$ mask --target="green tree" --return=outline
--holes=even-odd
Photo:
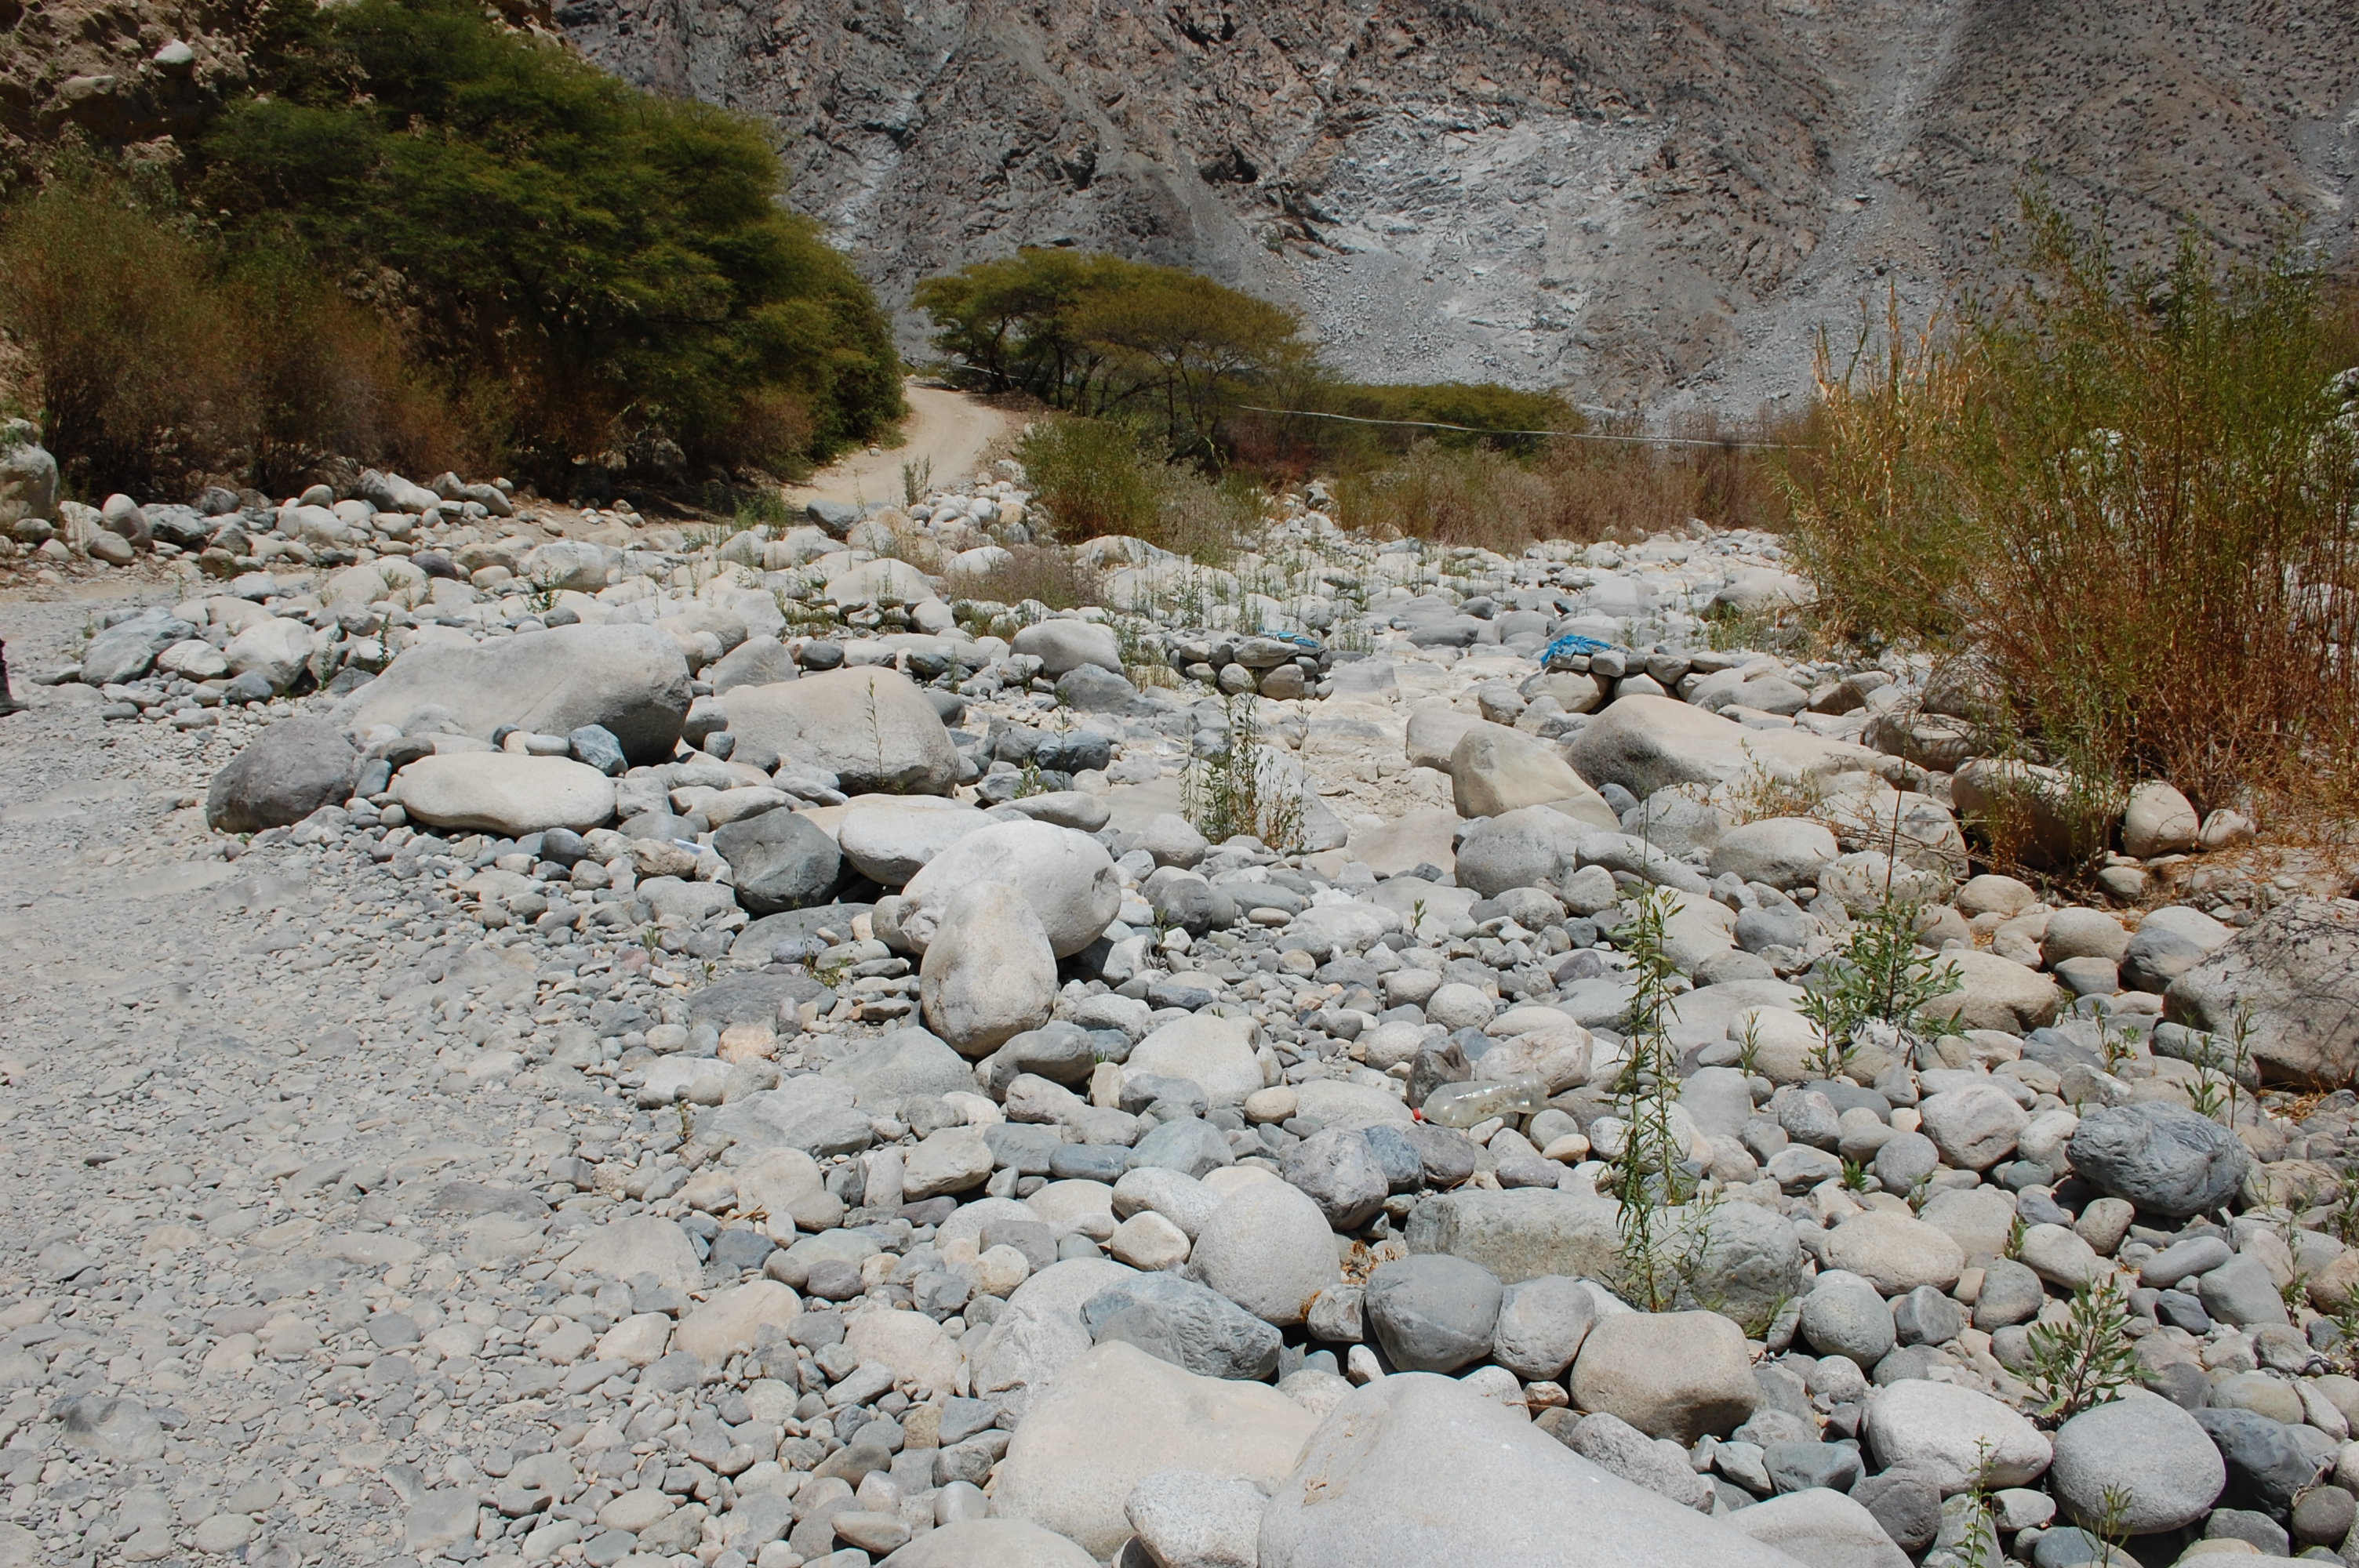
[[[466,0],[364,0],[277,27],[259,92],[230,106],[201,139],[201,203],[239,235],[283,233],[409,320],[420,349],[462,384],[524,467],[553,468],[579,456],[670,441],[697,463],[775,462],[870,437],[900,411],[898,366],[885,318],[858,277],[810,222],[782,206],[779,164],[755,124],[715,108],[655,98],[604,74],[550,41],[499,27]]]
[[[1158,267],[1123,288],[1097,293],[1076,309],[1074,325],[1082,341],[1105,355],[1125,384],[1119,396],[1103,401],[1116,409],[1150,407],[1160,414],[1175,452],[1206,458],[1216,456],[1216,436],[1243,391],[1300,352],[1296,319],[1281,308],[1191,274]]]
[[[1078,309],[1093,296],[1126,287],[1138,268],[1118,257],[1059,249],[1027,248],[1013,257],[992,259],[920,281],[913,292],[912,304],[930,316],[936,326],[935,346],[951,360],[958,378],[984,392],[1024,391],[1059,408],[1092,413],[1089,394],[1105,357],[1083,343],[1073,323]]]
[[[1026,249],[1014,257],[984,262],[919,283],[912,301],[936,322],[935,346],[952,361],[954,375],[981,389],[1027,391],[1057,408],[1085,415],[1151,418],[1161,424],[1172,452],[1208,460],[1217,458],[1226,420],[1245,389],[1266,383],[1306,357],[1296,319],[1287,310],[1184,270],[1056,249]]]

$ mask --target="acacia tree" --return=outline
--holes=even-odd
[[[1132,286],[1090,297],[1076,314],[1076,329],[1082,341],[1103,351],[1125,385],[1114,406],[1158,405],[1174,451],[1202,459],[1217,455],[1216,435],[1244,388],[1266,378],[1304,351],[1297,339],[1298,323],[1289,312],[1190,274],[1158,268]]]
[[[1065,250],[1026,249],[1014,257],[984,262],[919,283],[912,300],[936,321],[935,346],[951,360],[954,376],[983,390],[1024,390],[1057,408],[1091,416],[1139,418],[1159,423],[1172,452],[1206,459],[1217,456],[1223,425],[1244,389],[1265,384],[1308,359],[1292,313],[1187,271]]]

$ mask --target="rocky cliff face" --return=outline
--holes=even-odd
[[[803,206],[822,215],[893,304],[927,273],[1027,243],[1071,243],[1191,266],[1303,308],[1340,364],[1368,377],[1567,384],[1596,404],[1751,407],[1804,385],[1812,332],[1893,284],[1921,308],[1952,278],[1991,279],[1988,237],[2014,218],[2017,190],[2033,181],[2147,247],[2183,222],[2251,251],[2297,220],[2336,255],[2353,250],[2359,134],[2359,0],[2107,0],[2063,8],[2002,0],[1665,1],[1345,0],[1334,5],[1100,0],[1088,6],[984,0],[577,0],[557,19],[589,55],[637,82],[764,114],[778,124]]]
[[[1989,237],[2012,222],[2017,190],[2033,182],[2149,251],[2184,223],[2253,254],[2292,231],[2347,261],[2359,231],[2359,0],[2100,0],[2064,8],[2003,0],[1344,0],[1337,5],[1097,0],[1089,7],[1002,0],[575,0],[556,19],[588,55],[637,82],[756,113],[777,123],[803,206],[822,215],[893,305],[927,273],[1027,243],[1072,243],[1192,266],[1304,309],[1338,364],[1375,379],[1466,378],[1568,385],[1598,405],[1736,409],[1803,387],[1815,329],[1855,321],[1861,299],[1892,285],[1921,310],[1952,280],[1995,280]],[[133,6],[89,0],[0,0],[0,186],[60,135],[157,147],[242,80],[250,7],[218,0]],[[540,0],[504,0],[513,19],[540,23]],[[923,351],[922,323],[904,314],[906,346]]]

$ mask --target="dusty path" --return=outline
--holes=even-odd
[[[899,503],[904,498],[903,464],[929,472],[930,488],[947,487],[971,477],[987,447],[1011,427],[1011,416],[965,394],[910,382],[904,386],[910,411],[903,427],[905,444],[896,448],[863,449],[814,474],[808,484],[787,487],[786,499],[793,506],[821,499],[863,503],[880,501]]]
[[[251,731],[243,720],[197,731],[102,720],[93,690],[35,687],[29,676],[73,656],[74,636],[103,599],[0,600],[0,628],[30,710],[0,722],[0,1125],[10,1144],[0,1192],[0,1560],[14,1568],[232,1560],[257,1568],[329,1568],[514,1554],[533,1529],[591,1538],[598,1494],[511,1517],[490,1505],[509,1466],[569,1424],[646,1413],[561,1381],[571,1368],[536,1354],[571,1278],[535,1260],[567,1223],[551,1210],[550,1160],[636,1154],[657,1125],[569,1072],[546,1079],[496,1044],[610,986],[614,949],[488,944],[428,872],[372,860],[347,843],[255,845],[232,862],[199,805],[211,774]],[[613,1491],[664,1448],[625,1446],[617,1427]],[[159,584],[120,582],[103,600],[172,597]]]

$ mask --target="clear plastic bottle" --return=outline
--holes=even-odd
[[[1471,1080],[1440,1085],[1431,1091],[1422,1108],[1426,1119],[1441,1126],[1463,1130],[1489,1119],[1535,1114],[1548,1106],[1547,1086],[1535,1075],[1518,1075],[1503,1080]]]

